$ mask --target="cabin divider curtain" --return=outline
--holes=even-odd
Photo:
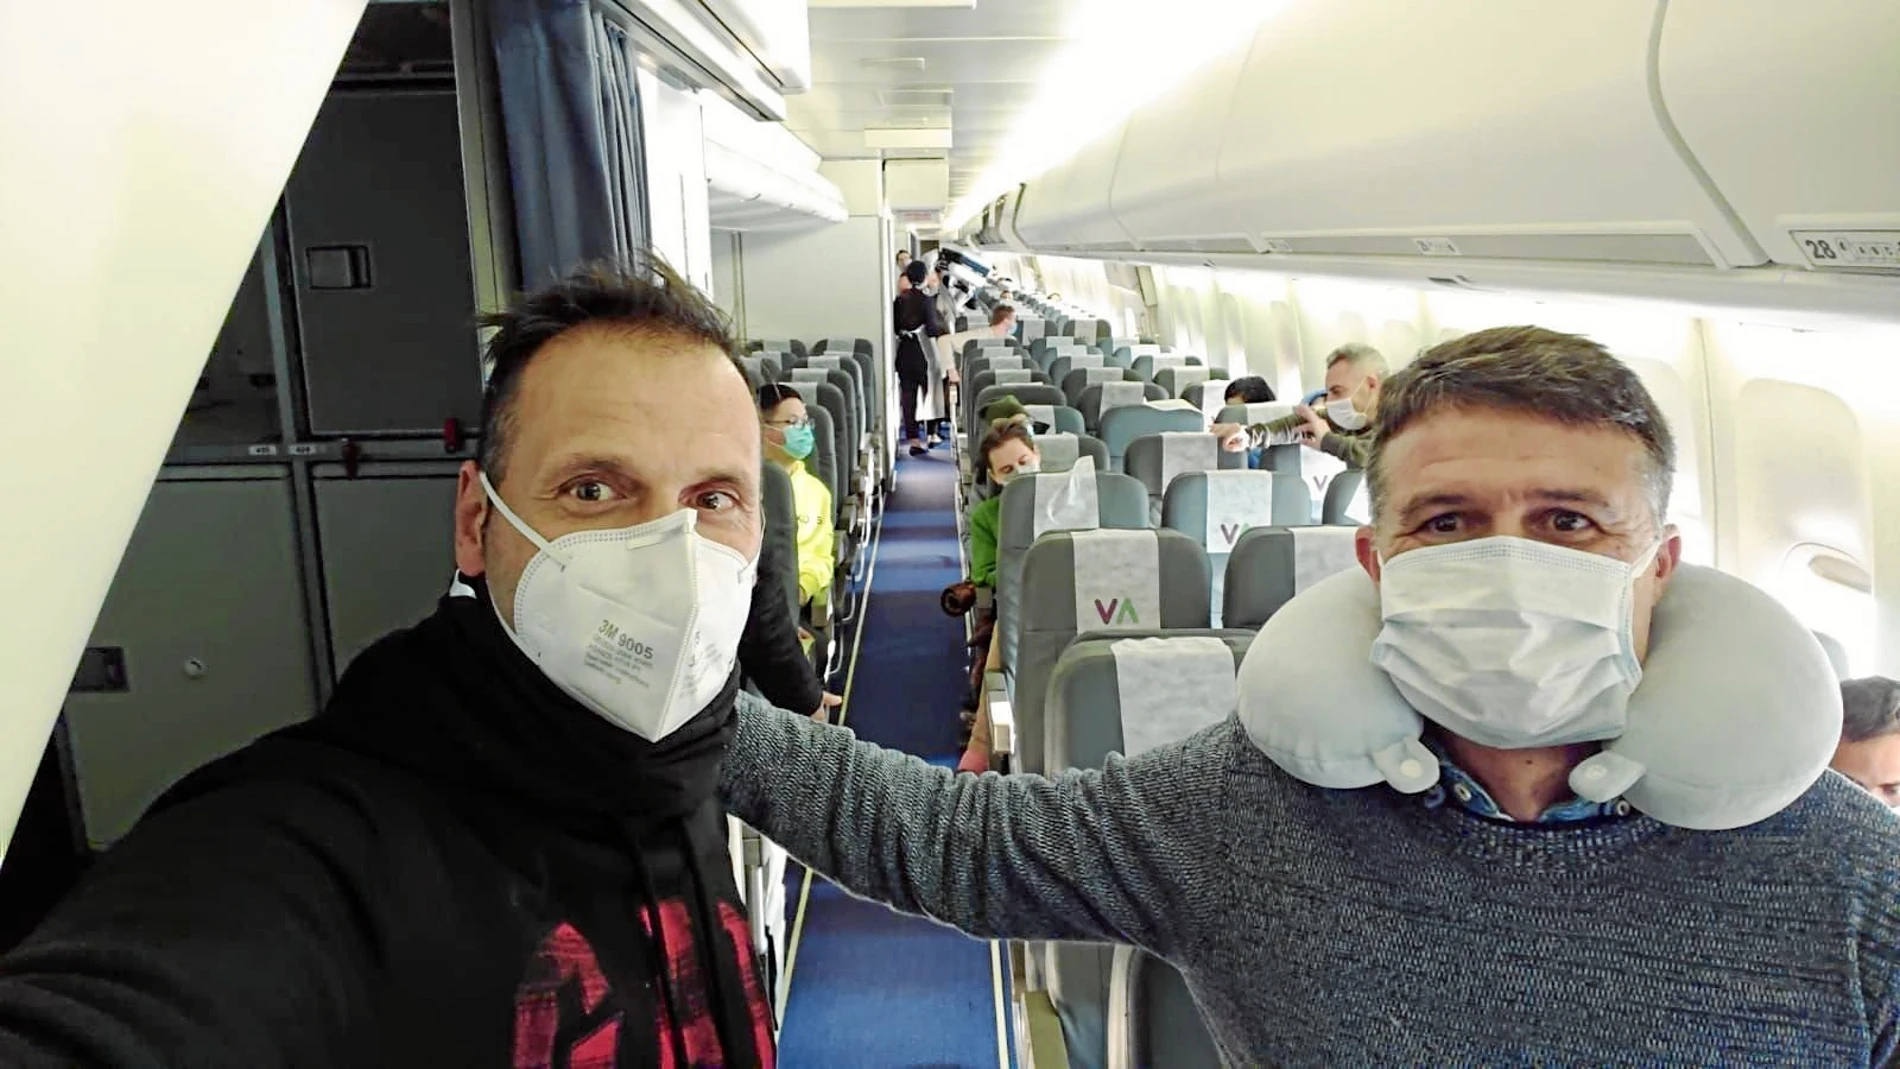
[[[514,204],[521,285],[532,289],[564,274],[582,262],[602,259],[626,262],[647,248],[647,221],[636,63],[631,41],[603,6],[611,0],[489,0],[490,24],[496,54],[498,86]]]

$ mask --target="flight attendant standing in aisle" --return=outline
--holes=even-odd
[[[948,332],[937,312],[934,301],[922,288],[929,270],[921,261],[913,261],[904,269],[908,287],[903,287],[893,302],[893,320],[897,335],[895,367],[900,389],[900,403],[905,436],[911,456],[922,456],[927,450],[920,425],[919,407],[932,379],[932,362],[929,353],[935,339]]]

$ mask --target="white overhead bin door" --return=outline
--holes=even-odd
[[[1384,0],[1305,0],[1262,25],[1238,82],[1215,195],[1202,199],[1212,233],[1235,225],[1291,251],[1351,255],[1427,255],[1710,266],[1756,265],[1766,259],[1727,214],[1670,137],[1652,98],[1648,59],[1662,6],[1655,0],[1592,0],[1588,3],[1524,3],[1520,0],[1465,0],[1452,4],[1394,4]]]
[[[1016,229],[1026,244],[1041,249],[1096,252],[1133,252],[1137,247],[1112,213],[1110,194],[1121,152],[1121,144],[1127,125],[1124,120],[1082,148],[1076,156],[1031,182],[1016,216]]]
[[[1735,223],[1670,134],[1651,97],[1650,57],[1662,7],[1654,0],[1594,0],[1586,4],[1527,4],[1517,0],[1463,0],[1455,4],[1395,4],[1385,0],[1299,0],[1262,24],[1229,86],[1222,64],[1138,114],[1114,178],[1117,205],[1136,244],[1180,249],[1197,240],[1239,253],[1238,236],[1270,251],[1335,257],[1424,256],[1711,267],[1760,264],[1766,258]],[[1092,176],[1067,175],[1060,208],[1032,182],[1023,234],[1033,244],[1072,243],[1093,231]],[[1225,116],[1214,180],[1207,181],[1207,116]]]
[[[1249,51],[1244,47],[1231,51],[1171,92],[1139,109],[1130,118],[1112,188],[1112,208],[1127,234],[1137,237],[1144,251],[1254,253],[1260,251],[1239,227],[1211,228],[1200,199],[1213,194],[1217,183],[1219,155],[1225,138],[1238,80]]]
[[[734,231],[793,230],[841,222],[848,216],[840,189],[818,172],[820,157],[780,123],[756,121],[714,93],[702,91],[698,95],[703,114],[705,176],[708,184],[710,222],[712,229]]]
[[[1662,98],[1687,145],[1772,259],[1780,263],[1824,269],[1900,269],[1900,2],[1881,0],[1671,0],[1664,20],[1659,60]]]

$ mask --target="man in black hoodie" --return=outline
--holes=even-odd
[[[735,731],[736,658],[761,541],[759,431],[722,315],[662,265],[580,274],[495,317],[481,461],[463,468],[455,517],[456,581],[432,617],[371,647],[350,666],[325,713],[213,764],[175,787],[34,935],[0,963],[0,1065],[709,1067],[772,1064],[771,1013],[750,955],[717,793],[720,762]]]

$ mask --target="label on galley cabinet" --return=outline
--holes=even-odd
[[[250,445],[247,450],[248,455],[255,457],[272,457],[278,455],[278,447],[274,444],[265,443]]]
[[[1819,268],[1846,267],[1900,269],[1900,230],[1790,230],[1790,234],[1811,266]]]
[[[314,443],[299,443],[288,446],[288,451],[290,456],[304,457],[317,455],[320,447]]]
[[[1413,238],[1414,242],[1420,253],[1427,256],[1458,256],[1462,254],[1457,246],[1448,238],[1436,237],[1434,238]]]
[[[1266,238],[1261,240],[1265,252],[1272,253],[1291,253],[1293,250],[1290,242],[1283,239]]]

